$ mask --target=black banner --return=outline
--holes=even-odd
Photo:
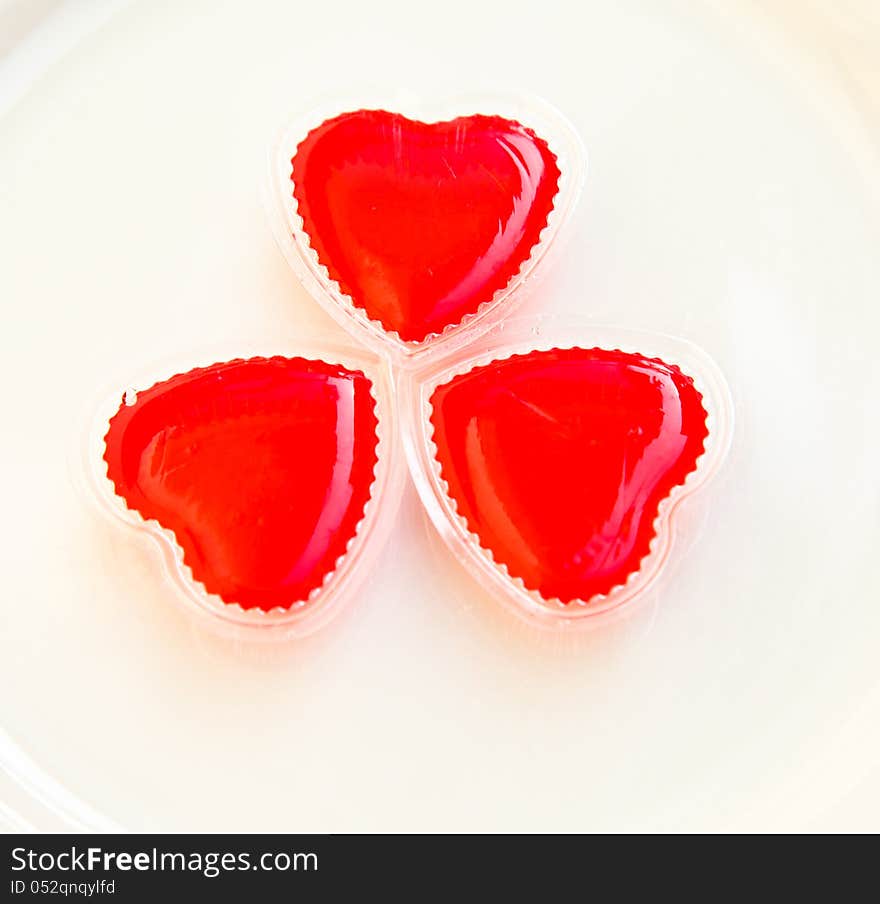
[[[547,872],[561,879],[560,864],[571,857],[571,868],[583,863],[575,850],[559,856],[559,841],[571,848],[580,847],[579,839],[558,839],[509,838],[502,844],[485,844],[480,838],[399,836],[285,835],[6,835],[3,899],[14,901],[77,899],[101,901],[156,900],[160,894],[197,895],[199,901],[213,893],[242,896],[237,900],[250,901],[267,892],[285,896],[266,900],[338,900],[341,892],[382,893],[397,889],[416,900],[440,887],[469,888],[474,877],[493,880],[493,887]]]

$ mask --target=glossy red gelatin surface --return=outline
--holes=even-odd
[[[301,142],[292,161],[293,193],[312,247],[330,275],[359,308],[406,341],[421,341],[476,310],[514,277],[538,241],[552,209],[560,175],[556,160],[545,141],[517,122],[494,116],[474,115],[429,125],[387,111],[365,110],[344,114],[323,123]]]
[[[586,601],[625,582],[648,553],[660,502],[694,470],[707,436],[706,411],[691,378],[661,361],[619,351],[576,349],[536,351],[483,365],[438,387],[432,395],[432,422],[440,470],[458,510],[484,547],[529,589],[561,602]]]
[[[105,453],[108,475],[128,507],[172,530],[195,579],[226,602],[267,610],[305,600],[333,569],[355,532],[370,494],[376,460],[377,426],[370,381],[363,373],[318,361],[276,357],[225,362],[183,373],[137,394],[134,404],[123,403],[110,422]]]

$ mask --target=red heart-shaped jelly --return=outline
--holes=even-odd
[[[648,553],[661,501],[694,470],[708,434],[702,398],[689,376],[659,360],[614,350],[572,348],[536,351],[499,360],[455,377],[433,391],[431,420],[441,474],[458,511],[484,548],[528,588],[549,600],[586,601],[625,583]]]
[[[355,534],[371,492],[377,456],[377,422],[370,381],[363,373],[320,361],[277,357],[230,361],[183,373],[123,401],[110,423],[104,456],[109,478],[130,509],[172,531],[195,580],[228,603],[267,610],[305,600],[335,568]]]
[[[318,258],[353,303],[404,341],[420,342],[473,313],[509,283],[532,253],[552,209],[560,175],[555,157],[544,140],[519,123],[496,116],[472,115],[430,125],[381,110],[363,110],[338,116],[313,129],[299,145],[292,160],[293,192],[307,237]]]

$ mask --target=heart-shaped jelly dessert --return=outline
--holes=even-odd
[[[109,478],[130,509],[172,531],[195,580],[210,593],[246,609],[286,608],[307,598],[334,570],[356,533],[370,495],[377,458],[377,418],[370,380],[361,372],[315,360],[275,357],[237,360],[192,370],[124,399],[105,436],[105,459]]]
[[[475,368],[435,388],[431,398],[431,420],[437,460],[451,500],[482,547],[515,578],[547,600],[586,602],[625,583],[649,552],[661,501],[695,469],[708,433],[703,399],[689,376],[660,360],[615,350],[570,348],[528,352]]]
[[[420,342],[473,314],[511,281],[538,244],[557,195],[560,170],[546,142],[520,123],[496,116],[473,115],[436,123],[424,123],[382,110],[359,110],[323,122],[300,143],[292,160],[293,192],[306,235],[319,260],[345,295],[371,318],[406,342]]]

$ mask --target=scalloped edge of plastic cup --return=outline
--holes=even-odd
[[[587,153],[577,132],[561,112],[538,96],[494,93],[461,95],[434,101],[402,94],[396,95],[381,94],[332,98],[287,121],[274,138],[268,154],[268,177],[263,184],[264,204],[275,241],[302,284],[321,306],[358,341],[376,353],[389,357],[397,367],[411,369],[448,356],[468,345],[511,313],[524,298],[526,286],[547,269],[547,256],[558,253],[559,240],[583,190],[587,171]],[[383,109],[424,122],[439,122],[477,113],[498,115],[521,123],[545,140],[557,159],[560,177],[553,208],[539,239],[515,276],[474,313],[419,342],[407,342],[368,316],[334,281],[316,255],[299,215],[291,187],[291,160],[298,146],[311,130],[337,115],[362,109]]]
[[[77,463],[83,487],[104,515],[149,538],[160,550],[162,567],[170,588],[186,607],[227,636],[237,640],[303,638],[324,627],[347,606],[386,544],[402,494],[406,471],[399,440],[399,413],[393,376],[388,361],[369,350],[318,336],[287,341],[235,342],[207,348],[149,364],[120,379],[93,400]],[[267,611],[243,608],[223,601],[192,576],[173,532],[129,509],[108,477],[103,454],[108,425],[128,390],[137,392],[191,369],[232,360],[274,356],[317,359],[363,372],[371,382],[377,421],[377,460],[370,496],[359,524],[344,553],[322,583],[306,600],[297,601],[290,607]]]
[[[596,324],[575,318],[544,315],[507,321],[481,337],[481,342],[453,360],[445,359],[414,372],[398,373],[398,394],[403,412],[402,439],[411,475],[428,515],[452,553],[470,571],[485,590],[518,617],[537,627],[564,630],[607,623],[608,617],[648,594],[657,584],[675,550],[675,514],[684,501],[701,489],[720,469],[730,449],[734,427],[734,409],[729,387],[719,367],[705,351],[690,341],[660,333]],[[432,394],[436,386],[486,363],[531,351],[573,347],[616,349],[627,352],[637,352],[678,366],[692,378],[703,399],[709,433],[695,468],[661,503],[654,524],[655,532],[648,553],[625,581],[606,594],[568,603],[545,598],[508,572],[464,522],[441,477],[430,419]]]

